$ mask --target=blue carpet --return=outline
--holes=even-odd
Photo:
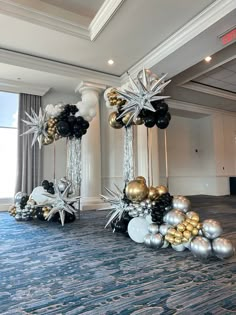
[[[169,315],[174,314],[229,315],[236,314],[236,257],[223,261],[212,259],[207,263],[203,263],[194,259],[189,251],[178,253],[171,249],[153,250],[137,244],[124,235],[117,234],[113,235],[110,229],[104,230],[106,212],[99,212],[92,211],[82,213],[81,220],[66,225],[63,229],[59,224],[36,221],[30,222],[17,222],[6,213],[0,213],[0,315],[52,314],[57,315],[63,314],[70,315],[82,314],[111,315],[140,314],[144,315],[159,314]],[[236,197],[209,197],[201,196],[191,198],[193,202],[193,209],[198,211],[203,218],[214,218],[220,220],[224,229],[224,235],[232,239],[236,246]]]

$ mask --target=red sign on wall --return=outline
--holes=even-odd
[[[222,44],[224,45],[228,44],[236,39],[236,28],[232,30],[221,37]]]

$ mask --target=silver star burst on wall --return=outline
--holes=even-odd
[[[125,105],[122,106],[123,113],[117,119],[124,117],[128,113],[132,113],[129,120],[126,125],[128,126],[132,120],[135,120],[139,115],[142,109],[145,109],[153,112],[157,112],[156,111],[150,102],[165,99],[170,97],[168,96],[157,96],[157,94],[161,93],[165,86],[169,84],[171,80],[165,82],[163,81],[167,74],[165,74],[159,79],[154,78],[155,75],[149,70],[143,68],[142,75],[138,74],[136,80],[133,80],[129,74],[130,89],[124,89],[123,91],[118,89],[117,92],[119,94],[127,101]]]
[[[105,228],[114,220],[117,218],[120,220],[124,212],[124,211],[128,211],[128,207],[127,203],[124,202],[123,197],[124,197],[122,192],[115,184],[116,191],[113,191],[105,187],[105,188],[109,195],[110,196],[100,195],[104,201],[110,203],[111,206],[106,208],[103,208],[103,210],[107,209],[112,211],[107,215],[110,215],[110,217],[106,225],[105,224]]]
[[[48,221],[58,212],[60,216],[62,226],[64,226],[65,218],[65,213],[67,212],[71,214],[75,214],[77,212],[76,211],[72,206],[73,203],[78,202],[78,200],[82,197],[78,196],[70,198],[67,197],[69,191],[71,187],[71,183],[69,184],[63,192],[61,192],[58,186],[58,183],[55,181],[54,187],[55,191],[54,195],[47,193],[43,194],[48,197],[51,201],[52,208],[46,217]]]
[[[48,135],[46,129],[47,127],[46,112],[42,113],[41,107],[38,115],[36,114],[32,108],[31,109],[32,116],[30,116],[26,111],[25,113],[29,119],[29,121],[23,120],[22,118],[22,120],[30,129],[23,133],[21,136],[23,135],[30,134],[34,134],[32,142],[32,146],[34,145],[37,140],[38,140],[39,146],[41,150],[41,148],[43,141],[44,138],[48,138]]]

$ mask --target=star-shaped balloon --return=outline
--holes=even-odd
[[[32,146],[34,145],[36,141],[38,141],[40,149],[42,149],[41,148],[44,138],[48,138],[48,135],[46,130],[47,126],[47,122],[46,115],[45,111],[43,114],[41,109],[40,107],[39,112],[38,116],[32,108],[31,109],[32,116],[30,116],[26,111],[25,113],[29,119],[28,121],[22,119],[22,120],[30,129],[23,133],[22,135],[31,134],[31,133],[34,134],[32,142]]]
[[[107,215],[110,215],[110,217],[106,225],[105,224],[105,228],[114,220],[117,218],[121,219],[122,216],[124,211],[128,211],[128,207],[127,203],[123,200],[124,196],[124,195],[120,189],[115,185],[116,191],[113,191],[105,187],[105,188],[109,195],[110,196],[100,195],[104,201],[110,203],[111,206],[106,208],[101,209],[104,210],[111,210],[111,212]]]
[[[72,197],[67,197],[69,191],[71,186],[71,182],[62,193],[60,190],[57,181],[55,181],[54,187],[55,191],[54,195],[47,193],[43,194],[52,200],[51,201],[52,209],[51,209],[46,217],[48,221],[58,212],[60,216],[62,226],[64,226],[65,218],[65,213],[67,212],[71,214],[75,214],[77,212],[76,211],[72,205],[73,203],[78,202],[78,201],[81,197],[80,196]]]
[[[164,74],[160,79],[156,79],[153,73],[149,70],[143,68],[142,74],[139,73],[135,81],[129,76],[130,88],[121,90],[117,89],[117,93],[119,94],[127,101],[125,105],[122,106],[122,110],[124,110],[118,119],[124,117],[128,113],[132,113],[126,125],[128,126],[132,120],[135,120],[139,115],[143,108],[144,109],[154,112],[156,111],[150,102],[165,99],[170,97],[166,96],[156,95],[161,93],[165,86],[169,84],[171,80],[165,82],[163,81],[167,74]]]

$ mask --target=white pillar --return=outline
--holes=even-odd
[[[99,195],[101,192],[101,147],[100,130],[99,99],[99,95],[104,89],[105,91],[106,86],[99,84],[90,82],[86,82],[82,81],[75,91],[81,93],[82,102],[86,107],[86,99],[87,97],[95,103],[96,109],[96,115],[91,122],[86,135],[82,137],[82,166],[81,201],[81,210],[95,209],[100,207],[101,201]]]
[[[136,176],[144,176],[148,181],[148,153],[147,132],[147,128],[143,125],[137,126],[136,155]],[[158,140],[158,131],[156,127],[152,127],[154,128],[149,129],[149,151],[151,154],[149,161],[149,166],[151,170],[152,174],[150,179],[154,186],[159,185],[159,163]]]

